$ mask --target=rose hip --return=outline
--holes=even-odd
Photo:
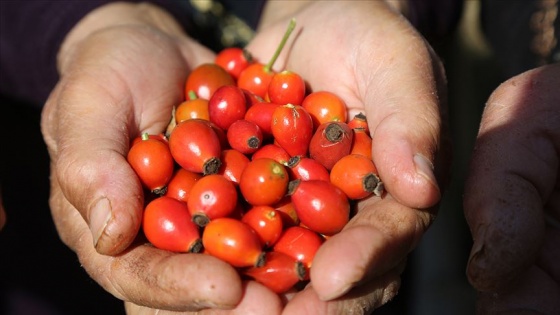
[[[212,220],[219,218],[228,216],[232,214],[237,204],[237,189],[231,181],[219,174],[211,174],[201,177],[193,186],[189,194],[187,201],[187,205],[193,221],[199,226],[204,227]]]
[[[279,294],[287,292],[292,288],[300,281],[304,280],[308,277],[306,268],[303,263],[288,255],[281,252],[266,252],[266,261],[264,265],[260,267],[251,267],[243,271],[243,274],[250,277],[256,281],[264,285],[274,292]]]
[[[170,134],[169,145],[172,155],[176,162],[185,169],[190,171],[204,174],[204,175],[216,173],[221,165],[220,157],[221,151],[221,144],[218,135],[207,121],[200,119],[190,119],[182,122],[176,126]]]
[[[330,170],[339,159],[349,154],[351,150],[353,135],[352,129],[345,122],[327,122],[320,125],[314,133],[309,145],[309,153],[310,157],[318,161],[329,170]]]
[[[290,182],[288,194],[290,195],[300,221],[304,225],[315,232],[329,236],[340,232],[344,226],[349,222],[350,206],[348,198],[342,190],[328,181],[316,180],[303,181],[299,180],[295,180]]]
[[[350,154],[340,159],[333,167],[330,173],[330,181],[344,192],[348,197],[348,198],[357,200],[367,197],[372,194],[380,197],[384,189],[383,188],[383,184],[380,179],[375,164],[371,159],[359,154]]]
[[[233,267],[241,267],[262,266],[265,262],[265,253],[262,248],[261,242],[256,232],[247,224],[236,219],[230,218],[219,218],[209,222],[204,229],[202,236],[202,241],[206,252],[211,255],[231,264]]]
[[[247,154],[251,154],[258,150],[261,146],[263,141],[263,135],[259,126],[252,122],[244,119],[239,119],[232,123],[227,131],[227,137],[230,147],[242,153]]]
[[[222,129],[227,130],[231,124],[240,119],[244,118],[247,108],[247,101],[244,92],[236,86],[232,85],[225,85],[216,90],[209,100],[208,104],[209,120]]]
[[[302,106],[296,105],[288,104],[277,107],[273,113],[271,130],[276,143],[286,150],[291,156],[301,155],[303,156],[307,155],[311,139],[313,135],[313,123],[310,115]]]

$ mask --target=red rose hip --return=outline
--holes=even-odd
[[[185,169],[190,171],[204,174],[204,175],[216,173],[221,165],[220,157],[221,151],[221,144],[218,135],[207,121],[200,119],[190,119],[182,122],[175,127],[171,133],[169,139],[169,144],[172,156],[179,165]]]
[[[289,186],[289,192],[301,224],[318,233],[330,236],[340,232],[344,226],[349,222],[350,206],[348,198],[343,191],[328,181],[316,180],[303,181],[299,180],[293,180]]]

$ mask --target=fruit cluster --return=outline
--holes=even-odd
[[[348,119],[346,106],[342,99],[328,91],[308,92],[303,77],[292,71],[275,72],[271,70],[274,58],[266,65],[251,59],[245,49],[227,48],[218,53],[214,63],[201,64],[190,73],[185,85],[186,100],[175,107],[168,129],[160,135],[143,135],[132,142],[127,159],[148,192],[141,229],[148,241],[157,248],[176,252],[205,253],[219,258],[237,268],[241,275],[254,279],[278,293],[282,293],[307,280],[315,253],[327,238],[341,231],[352,216],[354,202],[372,195],[381,196],[384,188],[371,157],[372,141],[364,114]]]

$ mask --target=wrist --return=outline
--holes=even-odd
[[[80,43],[93,33],[107,29],[120,26],[141,26],[154,28],[173,37],[186,36],[181,26],[169,13],[155,5],[147,3],[133,3],[117,2],[104,5],[95,9],[82,18],[70,31],[63,40],[57,55],[57,66],[59,73],[63,73],[69,60],[73,53]]]

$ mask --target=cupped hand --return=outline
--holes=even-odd
[[[102,7],[86,16],[67,37],[59,55],[60,80],[45,106],[42,121],[42,130],[51,158],[51,211],[60,237],[78,256],[81,263],[90,276],[106,290],[118,298],[129,302],[128,309],[132,312],[139,311],[154,312],[158,309],[181,311],[196,311],[207,308],[230,309],[238,306],[242,309],[268,307],[270,314],[279,313],[280,305],[279,297],[255,284],[244,286],[237,272],[228,264],[208,255],[182,254],[169,253],[135,241],[140,225],[144,200],[140,182],[126,160],[130,140],[144,132],[154,133],[163,132],[171,117],[171,109],[183,99],[183,87],[190,69],[199,64],[213,60],[213,54],[186,36],[168,14],[154,6],[115,3]]]
[[[477,302],[477,309],[480,314],[514,313],[533,314],[556,314],[560,308],[560,213],[560,92],[558,88],[560,80],[560,65],[556,64],[528,71],[508,80],[496,89],[488,100],[483,114],[464,194],[464,210],[474,241],[467,269],[468,279],[480,293]]]
[[[324,314],[367,313],[387,302],[397,294],[407,256],[415,247],[435,217],[441,193],[435,174],[447,168],[448,161],[438,154],[444,151],[442,109],[445,105],[444,75],[439,60],[429,46],[405,19],[380,1],[327,1],[311,3],[294,14],[264,26],[247,48],[256,58],[264,63],[270,58],[286,27],[290,18],[294,17],[297,24],[290,41],[275,64],[275,70],[285,69],[297,72],[305,78],[312,91],[326,90],[336,93],[348,104],[350,117],[360,112],[365,112],[373,139],[373,158],[388,193],[381,198],[372,197],[359,203],[357,213],[343,231],[327,240],[316,255],[311,271],[310,286],[292,297],[284,310],[285,314]]]

